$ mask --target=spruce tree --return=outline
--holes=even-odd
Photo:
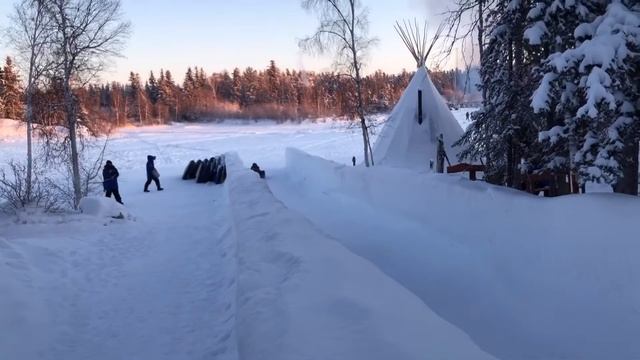
[[[147,83],[146,89],[147,95],[152,104],[155,105],[157,104],[160,97],[160,93],[158,81],[157,81],[153,72],[154,71],[151,71]]]
[[[269,66],[266,71],[267,82],[268,102],[279,102],[280,98],[280,86],[279,81],[280,75],[280,71],[276,65],[275,61],[271,60]]]
[[[640,116],[637,104],[640,91],[638,79],[640,35],[640,10],[636,1],[617,1],[605,2],[593,0],[577,2],[574,17],[579,20],[565,25],[561,32],[570,35],[565,38],[566,43],[546,58],[541,69],[542,77],[532,102],[535,110],[554,119],[554,125],[539,134],[551,154],[550,159],[563,158],[556,153],[562,151],[570,164],[580,173],[582,182],[595,181],[610,183],[615,191],[631,194],[638,194],[638,142],[640,138]],[[547,11],[561,19],[563,15]],[[561,37],[561,33],[551,35]]]
[[[464,150],[459,154],[459,158],[483,161],[487,166],[486,176],[488,181],[498,184],[516,187],[520,186],[522,172],[531,170],[521,161],[535,158],[537,129],[532,110],[529,105],[529,97],[533,90],[531,83],[532,66],[529,49],[524,42],[524,34],[531,3],[527,1],[517,1],[499,0],[487,14],[485,27],[490,36],[486,39],[481,64],[482,90],[485,95],[483,106],[480,110],[472,115],[474,121],[457,144],[462,146]]]
[[[252,105],[256,102],[258,87],[258,74],[256,70],[251,67],[247,67],[244,71],[242,75],[242,79],[241,83],[240,90],[239,102],[241,107],[248,107]]]
[[[165,105],[171,114],[168,114],[168,117],[174,120],[178,121],[179,101],[178,97],[179,95],[178,88],[175,83],[172,75],[170,71],[166,70],[161,77],[160,92],[160,100],[163,105]]]
[[[0,67],[0,117],[4,117],[4,94],[5,90],[4,81],[4,71],[2,67]]]
[[[190,66],[185,74],[185,77],[183,83],[183,87],[182,87],[185,93],[188,97],[192,96],[196,88],[196,82],[193,71],[191,67]]]
[[[2,92],[3,104],[3,114],[4,118],[17,119],[21,118],[23,112],[22,93],[19,77],[10,57],[6,57],[3,69],[3,88]]]
[[[138,123],[142,123],[143,119],[143,114],[142,110],[143,104],[143,95],[141,81],[138,73],[130,72],[129,81],[128,91],[127,95],[128,103],[128,112],[127,116],[131,119]]]
[[[234,84],[233,80],[228,71],[224,71],[221,75],[219,80],[216,85],[216,93],[219,99],[228,102],[235,102],[236,100],[234,94]]]
[[[242,76],[241,72],[239,68],[234,68],[233,73],[232,71],[233,88],[234,96],[233,94],[234,102],[240,104],[241,100],[240,101],[241,94],[242,88],[241,90],[242,84]]]

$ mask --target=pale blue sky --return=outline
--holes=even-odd
[[[125,18],[131,21],[134,28],[123,54],[125,58],[117,59],[112,69],[102,75],[102,80],[114,80],[125,81],[130,70],[146,75],[150,70],[169,69],[180,80],[188,66],[201,66],[209,73],[237,67],[265,68],[271,58],[281,67],[312,70],[329,70],[331,65],[330,59],[305,55],[298,49],[297,40],[313,32],[317,22],[315,17],[302,9],[298,0],[123,0]],[[405,68],[412,71],[416,64],[393,31],[394,20],[406,18],[427,18],[436,26],[438,21],[435,15],[442,12],[443,6],[432,0],[362,0],[370,8],[371,35],[378,37],[380,41],[370,56],[368,70],[382,69],[389,72],[398,72]],[[12,9],[13,0],[0,0],[0,27],[7,24],[7,15]],[[11,52],[3,43],[0,47],[0,57]]]

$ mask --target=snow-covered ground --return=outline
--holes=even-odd
[[[238,342],[236,334],[236,247],[226,189],[220,186],[200,185],[178,180],[188,160],[214,156],[234,149],[248,161],[255,161],[266,168],[283,164],[283,150],[287,144],[297,144],[309,151],[335,159],[343,155],[348,162],[356,149],[357,133],[338,123],[287,125],[230,122],[217,125],[183,125],[124,129],[111,137],[106,156],[120,169],[120,191],[126,206],[127,220],[119,220],[85,215],[33,216],[24,213],[18,218],[0,214],[0,349],[0,359],[155,359],[238,358]],[[2,120],[0,131],[0,165],[4,166],[11,159],[22,159],[25,150],[24,131],[11,120]],[[164,192],[142,193],[147,154],[156,154]],[[274,327],[281,320],[273,319]],[[90,213],[109,213],[97,210]]]
[[[640,199],[612,194],[592,194],[548,199],[457,177],[403,169],[349,167],[308,155],[293,149],[287,151],[287,166],[269,179],[271,189],[289,208],[297,210],[357,254],[365,257],[420,298],[434,311],[466,332],[483,349],[502,359],[600,359],[604,358],[631,359],[640,357],[640,344],[635,339],[640,332],[640,264],[635,260],[640,254],[636,225],[640,222]]]
[[[287,208],[273,196],[266,183],[249,170],[234,156],[230,156],[228,185],[230,205],[237,242],[238,270],[238,313],[237,318],[240,359],[425,359],[488,359],[493,358],[479,349],[464,333],[439,317],[413,294],[385,275],[372,264],[349,251],[298,213]]]
[[[471,114],[476,111],[477,111],[477,108],[461,108],[452,110],[454,116],[458,121],[462,127],[465,131],[470,124],[471,122]],[[467,113],[469,117],[467,119]]]
[[[92,199],[92,214],[44,216],[0,216],[0,359],[404,359],[639,358],[640,348],[635,339],[640,331],[640,269],[636,260],[640,255],[634,236],[640,216],[639,199],[607,194],[544,199],[455,177],[379,167],[373,170],[350,166],[351,156],[361,156],[359,131],[334,122],[293,124],[229,122],[215,125],[197,124],[122,129],[110,139],[107,156],[121,172],[120,186],[125,208],[111,207]],[[188,161],[229,152],[229,178],[225,186],[199,185],[178,179]],[[0,166],[24,153],[23,131],[4,120],[0,125]],[[142,193],[146,155],[156,155],[164,192]],[[267,171],[267,182],[245,169],[254,161]],[[125,212],[124,221],[102,216],[115,211]],[[467,109],[454,112],[464,128]],[[286,147],[298,148],[317,157],[293,150],[285,157]]]
[[[217,207],[226,208],[224,188],[184,183],[169,174],[163,181],[167,191],[146,194],[139,191],[139,186],[124,185],[123,194],[125,203],[131,218],[124,220],[83,215],[43,218],[17,223],[7,218],[0,228],[0,358],[5,359],[236,359],[235,328],[235,246],[227,211],[212,211]]]

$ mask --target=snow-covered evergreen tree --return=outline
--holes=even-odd
[[[269,66],[266,71],[266,75],[268,99],[265,99],[270,102],[279,102],[281,97],[279,92],[280,88],[280,71],[276,65],[275,61],[271,60]]]
[[[488,35],[483,52],[481,75],[483,80],[482,89],[485,94],[484,105],[481,110],[473,114],[474,121],[459,141],[466,148],[459,157],[484,161],[487,167],[487,179],[494,183],[518,186],[522,160],[530,158],[535,154],[535,135],[537,131],[527,96],[533,92],[531,84],[532,73],[531,69],[533,65],[528,45],[523,41],[527,23],[527,16],[532,4],[525,0],[500,0],[488,11],[485,25]]]
[[[142,123],[144,115],[143,114],[144,98],[143,100],[144,95],[142,90],[142,86],[139,74],[130,71],[129,84],[127,93],[128,111],[128,117],[138,123]]]
[[[187,72],[186,70],[185,77],[183,83],[183,89],[187,97],[193,96],[192,95],[196,88],[196,82],[193,71],[191,67],[188,67]]]
[[[4,72],[2,67],[0,67],[0,116],[1,118],[4,114],[4,96],[3,98],[4,90]]]
[[[257,71],[251,67],[247,67],[244,71],[241,78],[240,89],[240,95],[239,102],[242,107],[247,107],[252,105],[255,103],[259,84],[258,83],[259,80]]]
[[[168,118],[172,118],[177,121],[178,115],[178,89],[169,70],[164,71],[161,69],[160,73],[160,77],[158,82],[159,94],[159,102],[166,110],[166,114]]]
[[[235,98],[234,83],[232,78],[228,71],[224,71],[221,75],[219,80],[216,84],[216,94],[220,99],[233,102]]]
[[[638,104],[640,85],[638,74],[640,67],[640,9],[637,1],[609,1],[593,0],[589,1],[568,2],[558,7],[554,1],[545,11],[544,18],[535,26],[545,30],[544,36],[552,40],[554,46],[540,69],[542,76],[538,88],[532,98],[532,107],[552,120],[540,135],[540,140],[547,146],[546,167],[570,166],[580,172],[583,180],[603,181],[612,185],[617,192],[638,194],[638,142],[640,138],[640,108]]]
[[[151,71],[148,79],[146,88],[147,96],[152,104],[155,106],[160,98],[160,91],[158,82],[153,72],[154,71]]]
[[[22,91],[18,74],[11,58],[10,57],[6,57],[3,69],[2,82],[2,93],[1,93],[3,108],[3,112],[1,115],[6,118],[15,119],[21,118],[23,112]]]

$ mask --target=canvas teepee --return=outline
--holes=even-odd
[[[451,145],[461,137],[463,130],[449,109],[445,101],[436,89],[429,76],[425,64],[435,41],[427,48],[426,24],[425,31],[421,32],[418,26],[404,22],[402,27],[401,23],[396,23],[396,29],[401,38],[415,59],[418,67],[408,86],[394,108],[379,135],[373,151],[376,164],[403,167],[411,167],[424,168],[429,166],[430,159],[436,161],[437,143],[437,138],[441,133],[444,139],[445,147],[448,156],[453,163],[459,150]],[[419,107],[422,106],[422,117],[420,120]]]

